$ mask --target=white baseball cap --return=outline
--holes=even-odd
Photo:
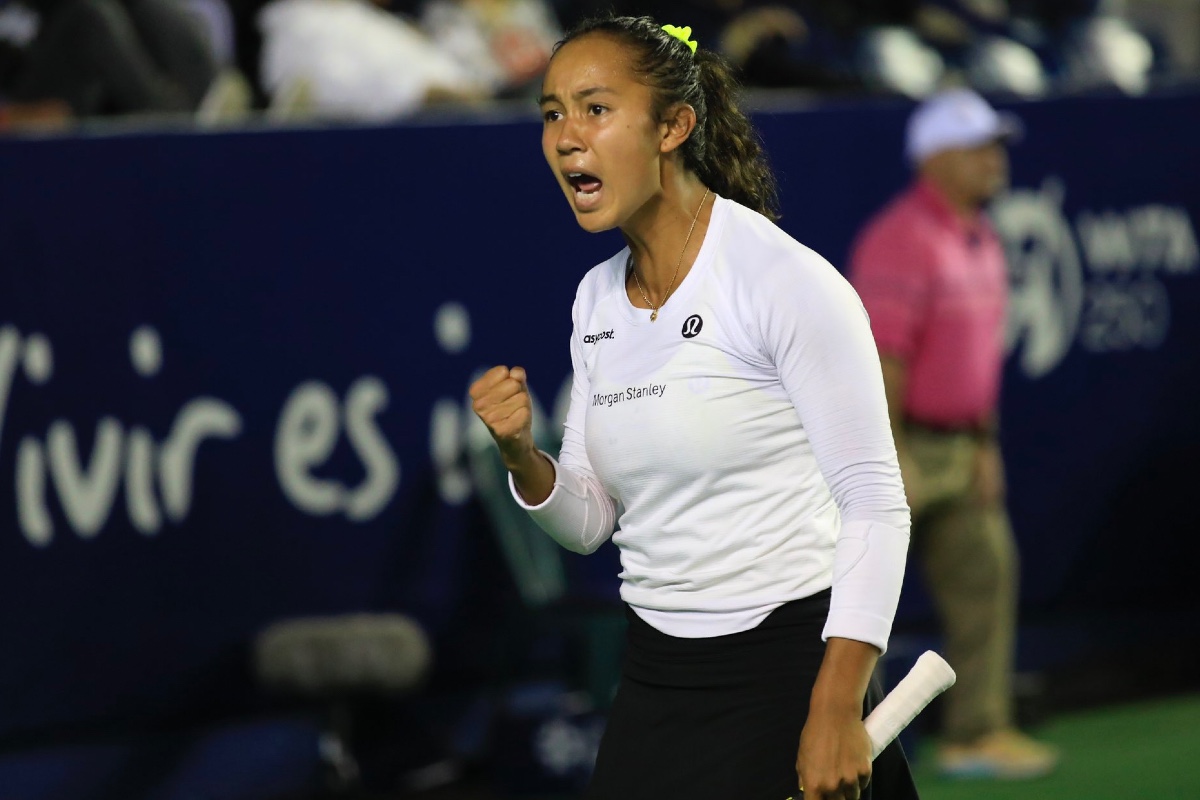
[[[1019,119],[1011,113],[998,112],[982,97],[970,89],[953,89],[933,95],[916,108],[907,122],[906,154],[911,163],[917,164],[940,151],[948,149],[974,147],[998,139],[1015,142],[1023,136],[1024,127]]]

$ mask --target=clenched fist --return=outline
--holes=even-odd
[[[517,490],[527,503],[537,505],[545,501],[552,491],[556,475],[550,461],[537,450],[532,433],[532,402],[528,389],[525,371],[520,367],[497,366],[488,371],[471,386],[469,392],[473,402],[473,409],[489,430],[499,448],[504,465],[512,475]]]
[[[511,469],[536,453],[532,432],[532,403],[528,389],[525,371],[520,367],[497,366],[492,368],[471,385],[469,392],[473,402],[473,409],[487,427],[498,445],[505,464]]]

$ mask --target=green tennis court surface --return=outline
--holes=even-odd
[[[932,743],[924,740],[918,749],[914,769],[922,800],[1026,800],[1048,798],[1055,800],[1128,800],[1132,798],[1200,799],[1200,693],[1139,703],[1075,712],[1055,717],[1032,733],[1062,748],[1063,760],[1057,772],[1044,778],[1024,782],[962,781],[938,778],[934,764]]]

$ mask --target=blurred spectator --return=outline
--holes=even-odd
[[[284,115],[308,114],[329,118],[380,120],[405,116],[432,102],[477,100],[489,95],[489,86],[442,49],[412,22],[364,0],[273,0],[258,14],[263,37],[260,77],[274,108]]]
[[[1154,52],[1147,39],[1126,20],[1116,16],[1102,15],[1079,21],[1068,37],[1065,52],[1067,88],[1085,89],[1115,87],[1128,94],[1142,94],[1148,89],[1155,60]]]
[[[1147,36],[1156,54],[1156,68],[1174,80],[1200,77],[1200,3],[1195,0],[1126,0],[1123,4],[1125,17],[1140,31]]]
[[[439,47],[462,65],[474,80],[496,97],[535,92],[540,86],[542,72],[548,63],[551,50],[562,34],[552,9],[542,0],[431,0],[422,11],[421,24]]]
[[[858,61],[868,84],[920,98],[945,85],[965,83],[980,91],[1039,98],[1053,89],[1070,90],[1113,87],[1132,93],[1144,92],[1157,59],[1147,38],[1120,15],[1121,3],[1100,0],[1065,0],[1053,3],[1025,0],[922,0],[895,3],[893,17],[864,32]]]
[[[939,53],[920,39],[912,29],[899,26],[881,26],[864,32],[858,61],[860,69],[869,85],[877,88],[915,98],[925,97],[935,91],[943,81],[946,70],[945,62]]]
[[[943,743],[937,755],[941,771],[957,777],[1026,778],[1051,771],[1058,754],[1015,729],[1012,689],[1017,601],[1017,554],[1005,507],[1004,470],[999,446],[997,417],[1008,279],[1001,242],[982,213],[986,204],[1008,185],[1006,141],[1020,131],[1017,119],[997,114],[980,96],[963,88],[932,97],[912,114],[908,125],[907,154],[918,171],[917,181],[868,224],[854,245],[850,276],[869,314],[880,353],[895,442],[913,519],[912,546],[942,621],[947,659],[958,673],[957,684],[944,699]]]
[[[795,0],[812,30],[812,42],[820,45],[808,49],[825,59],[833,59],[840,69],[854,76],[855,83],[867,90],[921,96],[933,90],[941,76],[943,67],[936,53],[913,34],[911,27],[916,4],[913,0]]]
[[[749,87],[799,88],[841,92],[865,88],[853,65],[853,42],[856,34],[827,24],[824,14],[830,8],[859,4],[864,0],[838,2],[834,0],[659,0],[649,9],[626,0],[610,3],[603,0],[558,0],[555,11],[568,29],[586,18],[612,10],[616,14],[651,14],[655,19],[692,27],[694,36],[701,44],[719,50],[737,71],[742,82]],[[839,13],[832,15],[838,19],[860,19],[858,15]]]
[[[1067,91],[1103,88],[1116,88],[1131,94],[1140,94],[1147,89],[1153,73],[1170,68],[1164,51],[1157,53],[1144,33],[1136,29],[1124,15],[1124,4],[1113,0],[1061,0],[1052,4],[1032,0],[1010,0],[1012,11],[1011,31],[1035,50],[1060,89]]]
[[[183,5],[200,24],[204,31],[212,54],[217,64],[223,68],[233,65],[235,57],[234,26],[231,10],[225,0],[182,0]]]
[[[49,100],[27,103],[8,103],[0,99],[0,134],[14,130],[38,129],[43,130],[61,128],[67,125],[71,119],[70,109],[63,101]]]
[[[1014,37],[1009,5],[1005,0],[923,0],[916,9],[913,22],[916,33],[939,53],[949,72],[980,91],[1035,97],[1045,94],[1049,87],[1048,77],[1041,60],[1031,47]]]
[[[199,112],[215,117],[244,104],[244,92],[235,75],[220,72],[203,25],[179,0],[28,0],[24,36],[5,36],[4,53],[0,60],[0,90],[13,101],[28,103],[57,99],[66,103],[77,117],[113,114],[169,112]],[[7,19],[16,5],[0,0]]]
[[[1054,92],[1111,88],[1134,94],[1144,92],[1156,77],[1173,68],[1168,47],[1129,18],[1123,0],[767,0],[658,0],[649,11],[626,0],[555,0],[559,17],[567,27],[614,6],[617,13],[645,13],[691,26],[699,41],[713,42],[739,71],[746,86],[800,87],[823,91],[861,90],[923,98],[940,89],[965,84],[981,92],[1036,98]],[[1174,36],[1178,43],[1200,40],[1199,29],[1192,37]],[[1200,10],[1187,19],[1200,19]]]
[[[1031,98],[1045,95],[1050,89],[1049,78],[1040,60],[1031,48],[1011,38],[1000,36],[987,36],[975,41],[967,54],[964,65],[966,81],[980,91],[991,93],[1009,93]]]
[[[1035,0],[924,0],[916,18],[917,29],[977,90],[1014,93],[1029,96],[1041,96],[1053,85],[1065,90],[1114,87],[1129,93],[1140,93],[1146,90],[1153,69],[1162,62],[1143,33],[1137,30],[1123,15],[1123,4],[1112,0],[1061,0],[1052,4]]]
[[[850,42],[857,33],[837,26],[837,17],[827,17],[828,2],[793,0],[792,2],[753,7],[748,4],[724,24],[719,41],[720,50],[740,72],[742,78],[748,85],[771,88],[802,88],[828,92],[866,89],[854,68]]]

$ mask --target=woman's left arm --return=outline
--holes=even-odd
[[[851,285],[831,266],[813,252],[807,261],[780,264],[766,271],[755,291],[756,317],[764,349],[774,364],[804,428],[818,466],[838,508],[841,523],[834,551],[831,606],[823,636],[857,640],[885,652],[900,594],[908,548],[910,517],[889,418],[880,361],[865,310]]]
[[[802,733],[796,761],[798,780],[807,800],[831,798],[857,800],[869,782],[871,774],[871,744],[862,720],[863,700],[880,651],[875,646],[856,640],[832,637],[827,640],[825,655],[811,696],[807,721]]]
[[[757,297],[762,306],[759,324],[765,346],[796,409],[840,514],[841,526],[834,552],[831,605],[824,632],[827,648],[810,701],[810,710],[797,759],[797,766],[807,798],[858,798],[870,775],[870,745],[862,720],[863,703],[872,670],[886,648],[899,598],[907,555],[910,519],[889,420],[880,362],[865,310],[851,286],[832,266],[812,253],[812,261],[771,269]]]

